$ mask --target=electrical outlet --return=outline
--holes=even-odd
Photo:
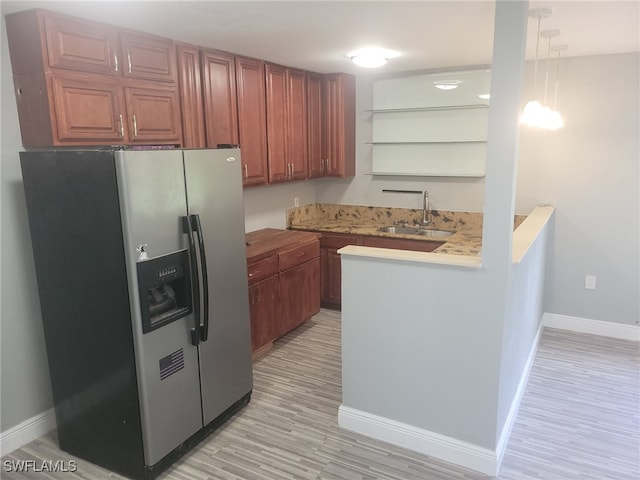
[[[294,207],[299,207],[299,197],[294,197]]]
[[[594,275],[587,275],[585,279],[585,288],[595,290],[596,288],[596,276]]]

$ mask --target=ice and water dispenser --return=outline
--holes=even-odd
[[[189,258],[187,249],[137,262],[138,283],[142,318],[143,334],[152,331],[187,315],[192,312],[191,280],[190,279]]]

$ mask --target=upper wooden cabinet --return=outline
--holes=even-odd
[[[239,139],[243,168],[243,186],[249,186],[266,184],[268,180],[267,168],[267,144],[264,64],[261,60],[239,57],[235,57]]]
[[[152,85],[140,85],[136,87],[125,87],[125,94],[127,118],[129,122],[129,143],[153,144],[164,143],[181,143],[181,130],[179,100],[176,88],[169,86],[165,87],[159,84]]]
[[[126,77],[158,81],[175,82],[177,66],[174,42],[164,38],[117,28],[112,26],[42,10],[29,10],[7,15],[7,28],[11,44],[12,67],[14,74],[32,73],[50,69],[65,69],[92,73],[122,75]]]
[[[347,177],[355,176],[355,78],[348,74],[308,74],[307,87],[308,151],[309,178],[328,176]]]
[[[122,73],[127,77],[158,81],[175,82],[177,66],[175,46],[174,42],[163,38],[134,32],[125,31],[120,34],[123,64]]]
[[[21,122],[22,134],[36,139],[36,144],[47,145],[51,142],[56,143],[50,135],[44,135],[53,131],[56,141],[62,143],[83,144],[87,143],[100,144],[115,144],[123,142],[129,136],[125,113],[126,109],[125,100],[121,87],[114,82],[104,81],[100,76],[92,77],[72,72],[49,78],[53,106],[51,119],[45,111],[41,112],[43,124],[46,118],[47,127]],[[49,105],[45,100],[36,103],[47,109]],[[31,85],[25,85],[18,88],[31,92]],[[18,96],[18,108],[22,109],[22,94]],[[47,91],[46,87],[42,90],[43,94]]]
[[[24,147],[36,147],[78,145],[149,144],[182,144],[180,101],[176,85],[176,53],[173,41],[150,35],[140,34],[102,24],[41,10],[29,10],[6,15],[6,23],[22,139]]]
[[[204,112],[199,49],[195,46],[184,44],[176,45],[177,52],[179,93],[181,100],[183,147],[188,148],[204,148],[206,144]]]
[[[304,179],[308,177],[307,109],[306,80],[306,72],[271,64],[266,64],[267,120],[269,171],[269,183]]]
[[[28,115],[20,115],[20,125],[25,145],[36,146],[141,144],[179,144],[181,140],[179,102],[177,90],[174,86],[138,83],[133,87],[123,87],[109,77],[70,71],[44,77],[27,75],[15,78],[16,87],[24,93],[17,96],[19,113],[27,111]]]
[[[312,178],[325,176],[325,167],[326,165],[324,152],[323,115],[323,98],[322,91],[323,75],[315,73],[307,73],[307,127],[308,149],[308,170],[309,178]]]
[[[235,57],[231,54],[213,50],[201,50],[201,63],[203,83],[203,91],[207,147],[213,148],[220,144],[238,144],[238,119],[236,91]]]
[[[46,50],[49,67],[75,70],[105,74],[118,74],[122,63],[117,29],[110,26],[50,13],[38,12],[33,20],[40,20],[43,24],[46,40]],[[36,31],[37,27],[33,26],[30,31]]]
[[[355,175],[355,77],[343,73],[323,75],[324,135],[324,146],[325,176],[348,177]]]
[[[267,135],[269,178],[270,183],[280,182],[289,180],[291,172],[291,166],[288,158],[287,143],[287,97],[286,68],[278,65],[266,64],[265,69],[266,80],[267,116]]]
[[[307,120],[307,113],[306,72],[289,68],[287,72],[286,80],[287,86],[287,139],[288,159],[291,164],[291,179],[296,180],[308,178],[308,143]]]
[[[323,75],[238,56],[225,52],[180,43],[164,38],[43,10],[37,9],[9,14],[5,16],[22,139],[26,147],[153,144],[197,148],[239,144],[242,151],[244,187],[324,176],[346,177],[355,175],[355,77],[343,74]]]

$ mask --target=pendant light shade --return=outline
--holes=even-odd
[[[554,110],[547,105],[547,99],[549,79],[549,67],[551,47],[551,38],[560,34],[559,29],[540,31],[541,20],[551,14],[551,9],[542,8],[529,11],[529,16],[538,19],[536,39],[536,46],[534,66],[533,99],[527,103],[520,118],[521,123],[533,127],[551,130],[556,130],[563,127],[564,123],[562,117],[559,112],[555,111],[555,101],[554,104]],[[548,38],[548,43],[546,64],[544,98],[542,102],[539,101],[537,95],[538,59],[539,45],[541,37]],[[556,76],[556,98],[557,96],[557,74]]]

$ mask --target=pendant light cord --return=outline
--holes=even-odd
[[[537,77],[538,55],[540,36],[541,15],[539,15],[538,18],[537,32],[536,43],[535,57],[534,66],[534,75],[533,96],[534,100],[538,99],[537,98]]]
[[[561,50],[558,50],[557,62],[556,75],[555,89],[554,94],[553,109],[556,110],[557,108],[558,88],[559,84],[560,64],[560,56]]]
[[[550,60],[551,44],[551,36],[549,36],[548,39],[548,49],[546,61],[545,85],[544,90],[544,94],[543,105],[547,105],[548,79],[549,81],[549,64]]]

